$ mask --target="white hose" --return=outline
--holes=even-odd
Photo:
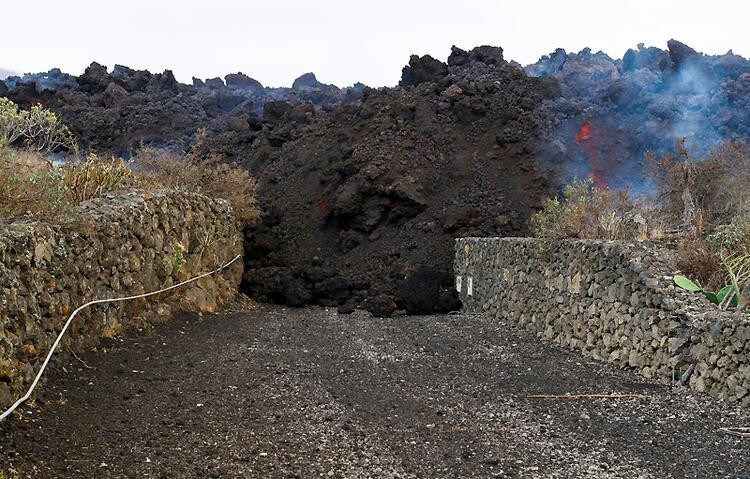
[[[163,289],[138,295],[118,298],[104,299],[91,301],[79,307],[70,315],[55,341],[33,382],[24,396],[19,399],[7,410],[0,415],[0,422],[11,414],[30,397],[42,376],[52,356],[72,321],[77,314],[86,307],[96,304],[112,302],[118,302],[148,297],[168,291],[221,271],[229,266],[242,256],[238,254],[236,257],[224,265],[212,271],[204,273],[200,275]]]

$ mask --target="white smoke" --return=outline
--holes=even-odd
[[[19,74],[11,70],[0,67],[0,80],[5,80],[7,77],[12,76],[18,75]]]

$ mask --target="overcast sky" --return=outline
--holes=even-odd
[[[77,75],[93,60],[111,67],[116,63],[153,71],[173,70],[179,81],[189,82],[192,76],[206,78],[241,71],[269,86],[289,86],[298,75],[313,70],[320,81],[345,86],[360,80],[371,86],[396,85],[402,68],[412,53],[427,54],[445,61],[453,44],[466,49],[483,44],[503,46],[506,57],[527,65],[558,47],[575,52],[586,46],[618,57],[638,43],[665,48],[667,39],[676,38],[703,52],[714,54],[731,50],[746,57],[750,56],[750,35],[746,34],[750,7],[740,0],[680,0],[578,1],[378,0],[374,1],[338,0],[269,0],[265,1],[199,0],[39,0],[2,2],[3,46],[0,50],[0,68],[23,72],[45,71],[56,66]]]

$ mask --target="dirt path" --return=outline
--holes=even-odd
[[[76,360],[54,375],[35,409],[0,426],[0,471],[19,470],[19,477],[105,478],[246,478],[374,477],[380,478],[527,477],[657,478],[674,477],[750,477],[750,441],[716,433],[722,425],[750,425],[750,414],[731,409],[711,399],[660,385],[546,344],[508,324],[479,317],[441,316],[373,319],[363,315],[339,316],[333,311],[260,306],[246,311],[200,318],[182,318],[159,327],[153,336],[120,340],[111,351],[82,357],[97,369],[86,369]],[[527,399],[527,394],[632,391],[653,395],[651,400],[583,399]]]

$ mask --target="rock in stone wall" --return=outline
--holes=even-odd
[[[70,313],[79,306],[91,300],[135,295],[160,289],[221,266],[242,252],[241,232],[228,203],[196,194],[162,191],[153,193],[132,192],[106,196],[80,205],[81,224],[64,228],[35,223],[0,226],[0,406],[3,410],[24,393]],[[168,316],[172,310],[212,311],[222,302],[235,296],[242,273],[242,261],[238,260],[224,271],[164,294],[145,299],[97,305],[84,309],[74,320],[57,354],[64,356],[68,349],[78,350],[96,345],[101,338],[114,336],[126,328],[142,325],[151,319]]]
[[[635,370],[646,377],[671,383],[674,371],[685,371],[691,364],[696,367],[688,382],[691,388],[745,406],[750,405],[750,322],[745,315],[721,311],[700,295],[676,288],[673,283],[674,268],[670,266],[669,252],[649,245],[595,240],[546,241],[527,238],[465,238],[456,240],[455,274],[465,312],[483,312],[492,317],[503,316],[516,322],[542,339],[581,351],[585,356],[613,363],[621,367]]]

